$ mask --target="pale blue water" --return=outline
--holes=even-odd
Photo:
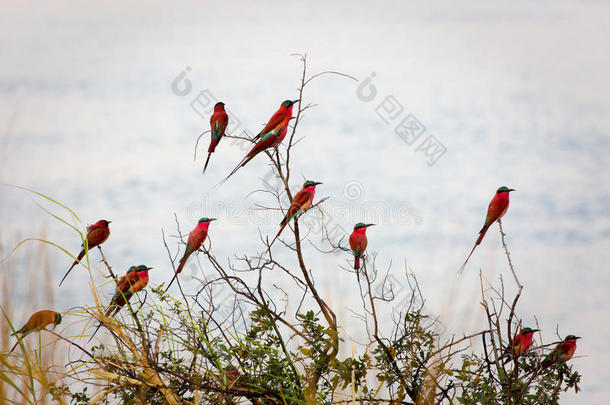
[[[323,182],[316,197],[333,197],[323,206],[333,225],[347,231],[360,219],[381,224],[369,230],[369,249],[377,254],[380,267],[393,263],[392,277],[400,283],[405,261],[420,281],[430,312],[443,313],[446,324],[466,333],[480,327],[478,268],[490,278],[509,277],[496,226],[490,231],[461,278],[455,274],[479,231],[489,201],[500,184],[516,188],[504,223],[517,272],[526,289],[518,307],[525,322],[539,321],[547,341],[552,341],[557,323],[563,336],[572,333],[583,336],[575,363],[583,374],[582,393],[565,395],[564,404],[606,404],[610,379],[608,344],[610,220],[608,166],[610,120],[608,39],[609,6],[604,3],[548,3],[539,8],[522,1],[502,9],[482,3],[434,8],[418,1],[407,6],[391,3],[368,11],[350,4],[318,6],[314,13],[300,5],[286,3],[274,10],[244,5],[150,5],[83,6],[72,4],[24,9],[5,4],[0,31],[0,123],[4,129],[14,113],[14,131],[1,150],[1,182],[23,185],[48,194],[72,207],[87,224],[104,217],[113,221],[104,253],[117,269],[144,262],[155,268],[151,283],[167,282],[172,274],[161,241],[161,228],[175,235],[173,213],[177,213],[184,233],[190,230],[199,216],[218,216],[210,231],[214,251],[221,257],[257,252],[258,231],[273,236],[279,217],[266,218],[250,210],[256,202],[271,202],[265,195],[245,196],[258,187],[269,169],[258,158],[219,189],[213,187],[243,155],[239,147],[223,140],[205,176],[200,175],[206,146],[200,146],[198,162],[192,162],[194,138],[209,125],[189,105],[204,89],[225,102],[240,124],[236,130],[256,131],[285,98],[295,98],[301,65],[289,54],[305,50],[310,57],[310,71],[339,70],[362,80],[374,73],[375,98],[367,102],[355,82],[341,77],[322,77],[306,89],[305,100],[319,105],[306,113],[298,134],[305,137],[292,154],[295,189],[305,176]],[[48,237],[77,253],[77,235],[41,212],[22,192],[2,187],[0,202],[4,243],[15,232],[35,237],[45,223]],[[359,308],[353,275],[338,269],[350,259],[339,255],[323,258],[307,246],[308,263],[325,298],[344,310],[337,311],[343,325],[355,335],[361,326],[345,308]],[[77,269],[56,294],[60,310],[89,299],[86,273]],[[426,129],[410,146],[393,131],[397,124],[411,113]],[[447,150],[431,167],[419,146],[432,134]],[[172,92],[172,80],[188,66],[191,91],[183,97]],[[387,96],[393,96],[396,118],[386,125],[376,110]],[[71,262],[65,255],[51,250],[53,275],[58,280]],[[197,283],[184,279],[188,289]],[[276,255],[287,255],[276,245]]]

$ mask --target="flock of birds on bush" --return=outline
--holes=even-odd
[[[272,116],[264,128],[252,140],[257,142],[230,174],[218,184],[222,184],[257,155],[267,149],[278,146],[286,136],[293,107],[299,100],[285,100]],[[144,265],[130,267],[125,275],[116,282],[116,290],[105,313],[106,316],[114,316],[130,300],[133,295],[146,287],[149,280],[148,272],[151,268]],[[485,221],[473,248],[460,269],[461,273],[475,249],[480,243],[491,225],[505,215],[509,205],[509,195],[514,189],[503,186],[498,188],[489,205]],[[294,197],[282,221],[278,232],[273,241],[277,239],[288,223],[308,210],[312,205],[317,185],[323,183],[307,180]],[[215,218],[204,217],[199,220],[195,228],[190,232],[184,253],[167,288],[168,289],[181,271],[190,256],[199,250],[207,236],[210,224]],[[75,266],[81,262],[87,251],[105,242],[110,234],[109,225],[111,221],[101,220],[87,227],[86,243],[62,279],[60,285]],[[224,103],[218,101],[210,118],[211,140],[203,172],[207,169],[210,158],[225,133],[229,118],[224,108]],[[51,324],[55,326],[61,324],[62,318],[60,313],[50,310],[41,310],[33,314],[24,326],[14,333],[22,338],[33,331],[39,332]],[[360,270],[360,259],[364,259],[367,242],[366,229],[373,225],[359,222],[355,225],[349,239],[350,248],[354,258],[354,269]],[[580,338],[569,334],[563,341],[559,342],[541,364],[543,368],[569,360],[576,350],[576,341]],[[517,358],[524,353],[532,346],[534,333],[539,330],[525,327],[516,334],[505,351],[506,362]],[[19,340],[10,352],[18,345]]]

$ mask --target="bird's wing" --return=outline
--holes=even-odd
[[[301,190],[300,192],[296,194],[293,200],[293,204],[296,201],[298,204],[300,209],[304,211],[310,208],[312,203],[311,196],[310,192],[309,192],[305,190]]]
[[[271,140],[273,144],[274,143],[279,139],[278,135],[282,133],[284,128],[285,127],[277,127],[272,129],[264,135],[263,135],[261,139],[262,141],[266,141]]]
[[[519,353],[523,350],[522,343],[522,336],[521,334],[517,334],[509,345],[507,349],[509,350],[511,354],[519,355],[522,353]]]
[[[211,133],[212,137],[214,140],[218,140],[220,137],[221,133],[219,124],[218,120],[214,120],[212,123],[211,128]]]
[[[292,202],[284,218],[281,223],[281,226],[289,221],[301,211],[308,209],[311,203],[310,193],[305,190],[300,190],[294,197]]]
[[[228,125],[228,114],[225,113],[221,116],[220,121],[220,127],[222,134],[224,134]]]
[[[101,227],[96,227],[88,232],[87,237],[88,244],[89,248],[94,247],[104,242],[108,236],[108,233],[106,229]]]
[[[243,166],[251,159],[259,153],[268,148],[274,144],[276,138],[272,136],[275,134],[272,132],[266,135],[257,142],[247,155],[241,166]]]
[[[217,114],[219,115],[213,114],[211,121],[211,130],[213,139],[218,139],[224,135],[228,122],[228,114]]]
[[[135,282],[136,278],[137,277],[135,272],[131,272],[126,275],[122,276],[117,283],[115,295],[119,295],[124,292],[128,290],[133,283]]]
[[[544,359],[542,364],[543,366],[551,364],[557,362],[560,358],[560,357],[562,350],[562,345],[558,345],[558,346],[554,348],[550,354]]]
[[[15,332],[15,334],[26,334],[33,330],[40,320],[40,311],[38,311],[31,315],[26,324],[21,327],[20,329]]]
[[[203,229],[195,228],[189,235],[187,242],[187,249],[185,252],[189,250],[190,246],[191,250],[189,254],[193,251],[198,250],[201,245],[206,238],[207,234]]]
[[[130,287],[129,292],[133,294],[145,288],[148,283],[148,279],[142,278],[140,278]]]
[[[114,296],[113,296],[111,305],[117,305],[121,306],[124,305],[125,301],[124,297],[128,298],[132,294],[131,287],[136,284],[139,278],[136,272],[130,272],[120,278],[117,284]]]
[[[564,355],[569,354],[571,348],[569,344],[560,344],[556,349],[559,355]]]
[[[496,220],[501,217],[502,213],[506,210],[508,204],[508,200],[495,197],[493,198],[488,207],[488,211],[483,229],[488,226]]]
[[[364,235],[362,235],[360,242],[360,254],[365,251],[368,243],[368,240],[366,236]]]
[[[359,255],[366,249],[367,241],[363,234],[356,233],[352,233],[349,240],[350,246],[354,255],[358,256]]]
[[[265,126],[260,132],[257,136],[257,137],[262,136],[264,137],[269,132],[274,129],[283,122],[285,118],[285,114],[280,110],[273,114],[273,115]]]

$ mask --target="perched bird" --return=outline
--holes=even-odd
[[[301,100],[285,100],[269,120],[265,127],[252,139],[258,141],[254,146],[230,174],[218,184],[222,184],[228,180],[237,170],[245,165],[258,154],[268,148],[279,144],[284,138],[286,136],[288,124],[292,117],[292,111],[294,104]]]
[[[105,313],[106,316],[115,316],[131,298],[134,294],[144,289],[149,281],[148,271],[153,268],[143,265],[136,266],[131,266],[128,270],[125,275],[120,278],[117,282],[115,292]],[[91,340],[103,323],[100,322],[90,339]]]
[[[280,224],[280,229],[271,243],[272,244],[279,236],[286,226],[292,219],[306,211],[311,207],[314,198],[316,186],[323,183],[308,180],[303,184],[303,188],[295,195],[287,212]]]
[[[215,221],[215,218],[208,218],[204,217],[204,218],[199,219],[197,226],[190,232],[186,245],[186,248],[183,256],[179,262],[179,265],[175,272],[174,276],[170,282],[166,290],[167,291],[175,280],[177,276],[182,270],[188,258],[191,254],[199,249],[206,238],[208,233],[208,229],[211,221]]]
[[[363,255],[368,243],[366,235],[366,229],[374,224],[357,223],[354,227],[354,229],[349,239],[349,243],[353,254],[355,258],[354,265],[354,269],[358,270],[360,267],[360,259]]]
[[[131,298],[134,294],[144,289],[147,285],[149,281],[148,271],[153,268],[144,265],[140,265],[138,266],[131,266],[125,275],[120,278],[118,282],[110,304],[105,314],[107,316],[114,316]]]
[[[528,327],[524,327],[520,332],[521,333],[516,334],[512,341],[506,349],[503,357],[507,357],[503,364],[508,363],[512,358],[516,358],[520,356],[528,350],[531,346],[533,342],[533,336],[535,332],[539,331],[539,329],[532,329]]]
[[[577,346],[575,341],[581,338],[573,335],[568,335],[562,342],[558,343],[551,353],[542,361],[541,367],[544,368],[554,365],[560,362],[564,363],[573,357]]]
[[[211,135],[211,139],[210,144],[208,150],[208,156],[205,163],[203,171],[205,173],[207,167],[212,153],[215,152],[216,147],[225,133],[228,123],[228,116],[224,108],[224,103],[218,102],[214,107],[214,111],[210,119]]]
[[[21,328],[13,333],[12,335],[21,335],[17,343],[13,347],[10,351],[11,353],[13,351],[21,339],[26,336],[30,333],[34,331],[39,332],[43,329],[46,329],[47,325],[53,324],[53,329],[62,322],[62,317],[60,313],[50,310],[41,310],[32,314],[25,325]]]
[[[301,100],[285,100],[280,106],[278,110],[274,113],[265,126],[253,139],[264,138],[270,135],[274,136],[283,131],[287,126],[288,122],[292,119],[292,110],[294,105]]]
[[[477,238],[476,242],[461,268],[459,272],[461,273],[475,249],[481,242],[487,231],[492,224],[504,216],[509,206],[509,193],[516,190],[503,186],[498,188],[496,193],[489,205],[485,222],[479,233],[479,237]]]
[[[108,238],[110,234],[109,225],[112,221],[103,220],[99,220],[99,221],[87,227],[87,233],[86,237],[87,241],[87,249],[90,250],[95,247],[105,242]],[[77,258],[64,276],[60,282],[60,286],[71,271],[80,261],[85,255],[85,248],[83,244],[83,248],[79,254]]]

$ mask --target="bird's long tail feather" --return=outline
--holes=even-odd
[[[458,272],[460,274],[462,274],[468,261],[472,255],[475,249],[478,244],[475,244],[467,257],[463,264],[460,268]]]
[[[278,232],[270,244],[269,247],[271,247],[276,240],[280,235],[289,222],[290,221],[285,221],[281,226]]]
[[[80,261],[84,256],[85,255],[85,251],[83,248],[79,254],[77,258],[77,260],[75,260],[69,269],[65,274],[61,280],[59,284],[59,286],[61,286],[63,282],[68,275],[72,270]]]
[[[202,174],[203,172],[204,174],[206,170],[211,156],[212,152],[209,152],[204,166]]]
[[[116,304],[115,306],[113,302],[111,302],[105,313],[105,316],[111,316],[112,313],[115,308]],[[99,330],[103,324],[104,323],[100,320],[94,332],[89,339],[88,342],[89,343],[93,338]]]
[[[178,268],[177,268],[173,277],[165,291],[166,293],[176,279],[178,275],[182,270],[184,265],[186,262],[187,257],[184,257],[180,262]]]
[[[19,344],[21,342],[21,338],[18,338],[17,342],[14,345],[8,353],[12,353]]]
[[[243,158],[241,162],[237,165],[229,175],[218,183],[217,183],[215,187],[221,186],[222,185],[233,175],[242,167],[251,160],[254,156],[247,155],[247,156]]]
[[[101,320],[98,324],[98,325],[94,332],[89,339],[87,343],[89,343],[93,338],[99,330],[103,323]]]
[[[24,331],[25,327],[14,332],[11,336],[15,336],[17,337],[17,341],[14,346],[13,346],[9,352],[9,354],[13,352],[16,347],[17,347],[24,337],[28,335],[28,333],[24,333]],[[18,336],[18,334],[21,334],[21,336]]]
[[[61,286],[63,282],[68,275],[70,273],[74,266],[74,263],[65,274],[61,280],[59,284],[59,286]]]
[[[473,253],[475,249],[481,242],[486,233],[489,228],[489,225],[487,225],[483,227],[479,233],[479,236],[476,241],[475,244],[472,249],[465,261],[457,273],[462,274],[467,263]]]
[[[480,244],[484,237],[490,226],[486,226],[481,229],[479,237],[477,239],[475,246]]]
[[[116,302],[115,298],[114,298],[109,306],[106,311],[105,314],[106,317],[112,317],[118,313],[118,312],[125,304],[128,301],[132,294],[128,292],[127,292],[125,296],[124,295],[124,300],[122,304]],[[94,332],[89,339],[88,342],[90,342],[103,324],[103,323],[101,320]]]
[[[357,270],[360,268],[360,258],[357,254],[355,257],[354,265],[354,269]]]

